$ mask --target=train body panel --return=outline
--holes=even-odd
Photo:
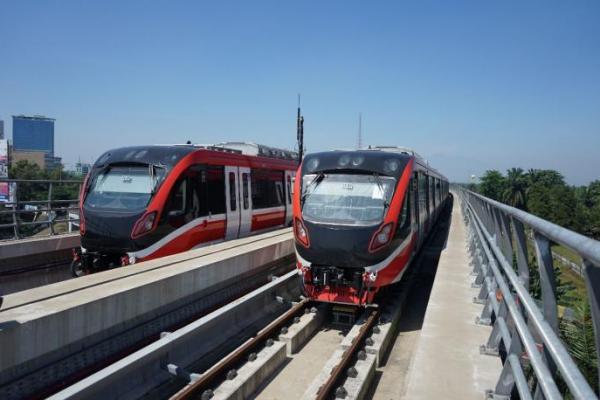
[[[307,155],[298,171],[294,196],[294,229],[298,266],[306,294],[314,300],[363,305],[372,303],[379,289],[400,279],[431,229],[448,194],[448,185],[444,177],[431,168],[412,152],[387,150],[335,151]]]
[[[230,149],[223,144],[215,146],[156,146],[134,147],[111,150],[102,155],[94,165],[83,186],[80,196],[82,251],[74,257],[88,270],[116,266],[161,257],[219,241],[232,239],[284,226],[291,221],[292,209],[291,199],[292,181],[297,165],[294,153],[252,144],[240,144],[255,149],[254,154],[245,154],[239,149]]]

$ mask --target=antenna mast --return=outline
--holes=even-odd
[[[297,131],[298,153],[298,157],[299,165],[302,161],[304,148],[303,138],[304,134],[303,127],[304,119],[301,113],[301,97],[298,93],[298,97],[297,120]]]

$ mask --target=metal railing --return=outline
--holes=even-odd
[[[570,393],[575,399],[596,399],[596,395],[559,337],[559,322],[557,305],[556,282],[551,247],[552,243],[560,244],[576,252],[583,259],[583,277],[586,284],[594,328],[596,348],[600,350],[600,243],[525,212],[461,188],[455,190],[460,196],[464,216],[469,228],[469,250],[473,258],[475,279],[474,286],[482,288],[474,301],[485,305],[477,323],[493,325],[493,329],[487,343],[481,347],[482,353],[498,355],[502,358],[503,368],[495,389],[488,394],[491,399],[509,399],[516,391],[521,399],[562,399],[557,379],[558,374],[567,386]],[[532,233],[541,290],[541,302],[534,299],[529,292],[530,270],[526,229]],[[528,380],[524,364],[528,364],[536,380]]]
[[[70,232],[74,227],[78,228],[79,220],[79,211],[77,195],[83,181],[73,180],[32,180],[10,179],[0,179],[0,183],[6,182],[10,187],[10,199],[0,204],[0,239],[18,239],[40,233],[38,229],[48,228],[48,234],[53,235],[61,233],[57,231],[57,224],[64,223],[66,228]],[[74,199],[57,198],[62,193],[56,193],[66,188],[70,188],[72,192],[76,193]]]

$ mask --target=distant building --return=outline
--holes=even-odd
[[[35,150],[29,151],[16,150],[13,148],[11,156],[11,162],[13,165],[20,161],[24,160],[30,162],[28,163],[36,164],[42,169],[46,169],[47,163],[48,154],[44,151]]]
[[[87,175],[91,167],[92,166],[88,163],[83,163],[80,161],[78,161],[75,166],[75,170],[76,172],[79,176],[83,176]]]
[[[13,139],[12,143],[13,151],[13,163],[23,159],[36,163],[42,168],[47,169],[53,169],[61,165],[61,158],[54,155],[54,127],[55,119],[37,115],[33,116],[18,115],[13,117]],[[39,152],[43,153],[41,156]]]
[[[4,138],[4,121],[2,120],[0,120],[0,140],[3,140]]]

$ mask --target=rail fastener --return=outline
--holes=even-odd
[[[352,374],[348,374],[350,365],[355,355],[360,359],[366,357],[366,353],[360,349],[366,340],[370,331],[375,327],[381,314],[379,307],[371,310],[367,319],[360,329],[359,333],[353,341],[350,347],[344,353],[341,360],[332,371],[328,379],[318,390],[316,400],[325,400],[329,398],[333,395],[337,397],[344,397],[345,389],[343,386],[337,386],[340,381],[345,377]],[[361,352],[364,353],[361,358]]]
[[[278,335],[290,322],[312,302],[308,299],[304,299],[299,302],[294,304],[292,307],[263,329],[255,336],[227,356],[218,363],[203,374],[199,378],[171,397],[171,400],[183,400],[193,398],[198,394],[202,392],[202,398],[211,398],[210,393],[214,393],[212,386],[220,377],[224,376],[228,379],[233,379],[238,372],[234,367],[240,363],[246,361],[253,361],[256,357],[257,348],[262,344],[269,346],[273,344],[273,337]]]

